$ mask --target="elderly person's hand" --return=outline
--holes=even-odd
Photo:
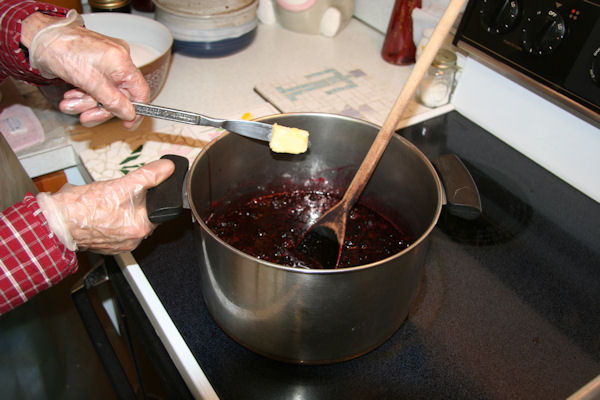
[[[169,177],[174,172],[174,165],[170,160],[160,159],[138,169],[121,178],[79,186],[66,185],[58,192],[52,195],[41,193],[37,195],[38,204],[48,221],[51,229],[70,250],[82,249],[104,254],[114,254],[135,249],[144,238],[151,234],[156,226],[149,221],[146,209],[146,194],[148,189],[157,185]]]
[[[30,64],[46,78],[58,77],[78,88],[66,92],[59,106],[62,112],[73,114],[80,114],[80,122],[87,126],[95,125],[116,116],[124,121],[125,128],[134,128],[142,118],[137,116],[131,101],[148,102],[150,89],[142,74],[131,61],[128,44],[122,40],[108,37],[86,29],[82,25],[82,18],[72,9],[66,18],[54,17],[37,12],[27,17],[22,24],[21,43],[28,48]]]

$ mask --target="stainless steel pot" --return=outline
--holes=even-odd
[[[330,189],[345,188],[370,146],[380,128],[366,122],[337,115],[321,114],[282,114],[259,119],[265,122],[297,127],[310,131],[310,150],[302,155],[285,155],[272,153],[266,143],[255,141],[233,134],[225,134],[205,147],[191,167],[187,181],[187,193],[194,218],[202,279],[202,292],[208,309],[221,328],[235,340],[250,349],[271,358],[289,362],[314,364],[335,362],[353,358],[372,350],[388,339],[401,325],[406,317],[417,290],[428,245],[428,238],[438,219],[445,199],[440,179],[431,163],[416,147],[397,135],[392,139],[360,200],[392,219],[402,219],[416,235],[417,239],[407,250],[375,263],[338,270],[315,270],[297,269],[266,262],[243,253],[218,238],[205,224],[215,203],[237,196],[252,195],[265,190],[272,184],[310,185],[316,182]],[[459,205],[457,210],[471,210],[470,205]],[[465,192],[477,190],[461,183]]]

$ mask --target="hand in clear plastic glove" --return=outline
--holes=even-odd
[[[70,250],[82,249],[104,254],[115,254],[135,249],[143,239],[151,234],[157,226],[149,221],[145,205],[147,189],[155,186],[167,179],[174,172],[174,165],[170,160],[160,159],[138,169],[121,178],[79,186],[66,185],[58,192],[52,195],[41,193],[37,196],[38,203],[49,223],[50,228]]]
[[[146,81],[131,59],[128,44],[122,40],[108,37],[84,28],[82,19],[75,10],[71,10],[66,18],[54,17],[35,12],[23,21],[21,42],[28,48],[30,64],[46,78],[58,77],[78,88],[66,92],[59,106],[62,112],[73,114],[80,114],[80,122],[87,126],[96,125],[115,116],[123,120],[126,128],[133,129],[141,120],[141,116],[136,117],[134,108],[130,101],[148,102],[150,89]]]

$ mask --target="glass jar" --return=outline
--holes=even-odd
[[[451,94],[454,86],[455,76],[457,68],[457,57],[455,53],[448,49],[440,49],[426,73],[417,89],[417,101],[426,106],[432,108],[438,107],[449,103]]]
[[[114,12],[131,13],[131,0],[87,0],[92,12]]]

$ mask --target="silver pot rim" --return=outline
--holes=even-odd
[[[399,135],[394,135],[391,140],[399,140],[418,156],[425,164],[434,178],[438,201],[433,217],[427,228],[409,247],[393,255],[375,262],[351,267],[332,269],[305,269],[282,265],[263,260],[245,253],[229,244],[220,238],[209,228],[198,214],[193,204],[191,185],[191,175],[200,161],[218,141],[233,133],[225,132],[204,146],[192,164],[186,184],[186,189],[189,197],[190,207],[196,221],[205,233],[234,253],[250,261],[258,263],[264,266],[288,272],[304,274],[340,274],[370,269],[389,262],[410,252],[427,239],[438,222],[444,202],[444,192],[440,177],[432,164],[422,151],[409,141]],[[298,115],[305,116],[333,117],[353,121],[379,129],[377,125],[367,121],[338,114],[311,112],[298,112],[294,113],[285,113],[273,114],[254,119],[259,122],[277,117]]]

